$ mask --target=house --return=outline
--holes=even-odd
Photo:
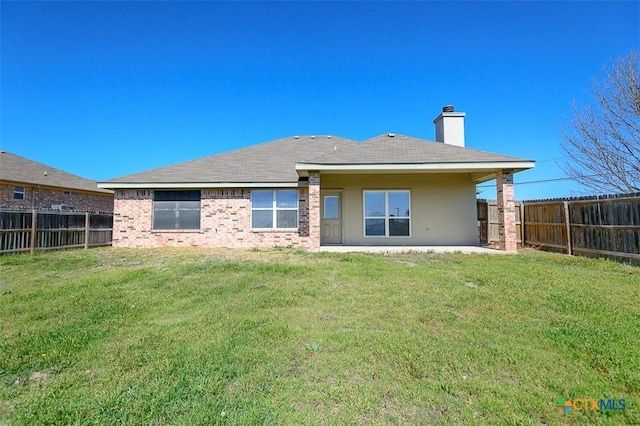
[[[98,189],[96,181],[89,180],[0,149],[0,208],[7,209],[49,209],[87,211],[112,212],[114,200],[113,191],[104,189]]]
[[[113,245],[117,247],[149,247],[172,246],[227,247],[293,246],[315,250],[321,245],[385,245],[394,246],[437,245],[477,245],[476,184],[497,178],[500,224],[500,249],[516,251],[516,239],[513,174],[534,167],[533,161],[464,148],[464,113],[456,112],[448,105],[434,121],[436,142],[389,133],[360,142],[336,136],[292,136],[262,144],[102,182],[98,187],[115,190],[115,205]]]

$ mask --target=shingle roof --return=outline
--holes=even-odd
[[[384,134],[366,140],[362,142],[339,151],[335,151],[318,158],[311,163],[320,164],[418,164],[441,163],[471,163],[494,162],[519,162],[527,160],[487,152],[413,137],[395,134]]]
[[[95,192],[107,194],[111,194],[112,191],[97,188],[97,182],[92,180],[86,179],[39,162],[34,161],[0,149],[0,180],[28,184],[62,188]]]
[[[294,182],[299,179],[295,169],[295,163],[312,161],[334,150],[342,150],[349,146],[358,144],[355,141],[340,137],[314,136],[301,136],[297,138],[293,136],[224,153],[122,177],[110,180],[107,183],[187,183],[220,182],[248,183],[257,182]]]
[[[526,160],[480,151],[407,136],[396,135],[392,138],[385,134],[360,142],[340,137],[312,136],[289,137],[233,151],[126,176],[110,180],[104,183],[105,188],[108,184],[129,183],[141,184],[148,183],[250,183],[259,182],[264,183],[295,182],[299,179],[294,164],[302,163],[334,165],[341,164],[403,164],[450,163],[517,162]]]

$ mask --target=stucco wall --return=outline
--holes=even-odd
[[[478,239],[476,209],[476,189],[468,174],[452,174],[448,175],[430,174],[418,175],[396,174],[380,175],[351,174],[347,175],[322,175],[322,190],[340,190],[342,197],[342,233],[343,245],[478,245]],[[363,198],[363,190],[406,189],[410,191],[411,213],[411,237],[364,237]]]
[[[0,184],[0,208],[13,208],[28,209],[32,208],[41,209],[51,209],[53,205],[64,204],[73,208],[73,210],[84,211],[89,211],[112,212],[114,208],[114,197],[110,194],[93,194],[70,189],[69,190],[61,189],[26,186],[23,184]],[[21,186],[25,188],[25,195],[23,200],[14,200],[14,187]]]
[[[310,183],[310,188],[299,188],[299,227],[297,231],[285,230],[251,230],[251,218],[250,189],[205,189],[201,191],[200,230],[152,230],[153,212],[153,190],[116,190],[115,201],[113,247],[154,247],[177,246],[210,247],[263,247],[286,246],[313,248],[319,246],[319,228],[309,226],[309,215],[310,205],[317,210],[319,197],[317,186]],[[319,215],[316,211],[315,218]]]

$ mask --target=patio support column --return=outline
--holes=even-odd
[[[314,250],[318,249],[320,245],[320,176],[319,172],[309,172],[308,188],[309,192],[309,249]]]
[[[517,252],[517,237],[516,220],[515,201],[513,179],[513,172],[504,170],[497,173],[496,178],[497,191],[498,217],[499,245],[499,249],[508,252]]]

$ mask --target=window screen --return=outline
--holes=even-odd
[[[154,209],[153,224],[153,229],[167,230],[172,229],[200,229],[200,205],[201,193],[197,190],[191,190],[187,191],[155,191],[153,205]]]

